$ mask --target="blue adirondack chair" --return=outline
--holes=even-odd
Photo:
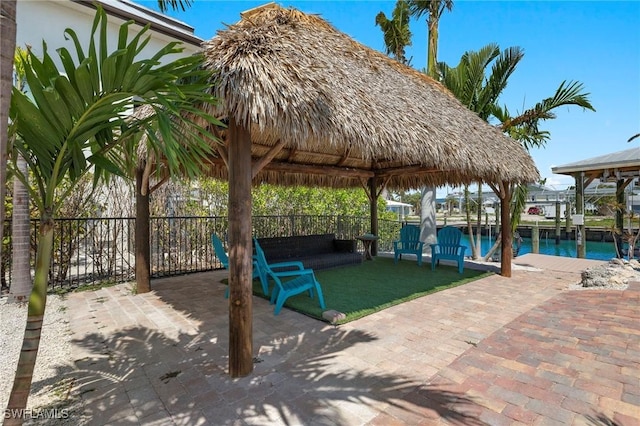
[[[393,242],[394,248],[394,263],[397,263],[398,259],[402,259],[402,254],[415,254],[417,259],[418,266],[421,266],[422,263],[423,243],[420,239],[420,228],[415,225],[406,225],[400,229],[400,239]]]
[[[267,283],[270,277],[275,283],[270,300],[271,304],[275,303],[274,314],[278,315],[288,297],[308,291],[311,298],[314,297],[313,290],[317,292],[320,306],[323,310],[326,308],[324,299],[320,284],[319,284],[312,269],[305,269],[303,263],[298,261],[284,262],[269,264],[266,259],[264,253],[257,240],[254,237],[254,244],[257,262],[259,266],[260,273],[264,274],[264,278]],[[280,278],[292,278],[284,281]]]
[[[217,256],[224,268],[228,270],[229,264],[228,256],[225,250],[222,242],[217,235],[213,234],[212,233],[211,238],[212,242],[216,256]],[[252,279],[259,278],[261,279],[262,289],[266,297],[269,294],[268,283],[262,280],[262,277],[260,273],[259,267],[254,256],[253,264]],[[225,298],[229,297],[230,290],[228,286],[225,292]]]
[[[463,272],[464,264],[464,258],[467,247],[460,244],[462,233],[458,228],[451,226],[446,226],[437,233],[437,244],[431,244],[431,262],[432,270],[435,270],[436,265],[438,265],[441,259],[457,261],[459,274]]]

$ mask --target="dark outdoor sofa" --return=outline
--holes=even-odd
[[[298,236],[267,238],[259,238],[258,241],[265,254],[266,259],[270,263],[290,261],[301,261],[306,268],[310,268],[315,270],[326,269],[341,266],[358,264],[362,263],[362,256],[357,250],[356,240],[346,240],[336,239],[334,234],[322,234],[320,235]]]

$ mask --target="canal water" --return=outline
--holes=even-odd
[[[554,238],[541,238],[539,245],[539,253],[542,254],[576,258],[576,244],[575,240],[560,240],[560,244],[556,245]],[[600,242],[586,241],[586,258],[597,260],[609,260],[616,257],[615,248],[613,242]],[[483,257],[495,243],[495,236],[489,238],[483,235],[481,243],[481,250]],[[520,248],[519,255],[521,255],[532,252],[531,238],[524,238]],[[467,235],[463,235],[463,244],[468,246],[466,256],[470,255],[471,251]]]

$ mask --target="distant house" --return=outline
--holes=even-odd
[[[413,206],[410,204],[395,201],[391,200],[385,200],[386,204],[387,210],[396,213],[399,221],[404,220],[407,216],[412,215],[413,211]]]

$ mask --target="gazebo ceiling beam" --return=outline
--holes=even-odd
[[[424,166],[418,165],[407,165],[409,166],[404,166],[382,169],[377,169],[375,172],[377,177],[382,178],[387,178],[395,176],[400,176],[408,174],[418,175],[434,173],[447,173],[448,170],[429,168]]]
[[[350,149],[343,153],[320,152],[308,151],[293,147],[283,148],[280,153],[286,153],[286,156],[281,154],[281,157],[286,157],[287,162],[294,162],[294,156],[305,158],[318,158],[318,162],[327,163],[332,163],[337,167],[343,167],[350,160],[362,162],[363,158],[351,157],[352,150]],[[372,162],[377,165],[379,169],[388,169],[398,167],[399,162],[387,159],[379,159]],[[260,152],[264,151],[269,152],[273,147],[273,145],[267,145],[255,142],[253,142],[253,147]]]
[[[258,171],[254,165],[253,170],[253,178],[262,170],[267,171],[277,171],[293,173],[303,173],[325,175],[335,175],[344,177],[361,178],[367,179],[374,176],[382,179],[383,182],[388,182],[389,178],[409,173],[414,174],[426,174],[445,171],[437,169],[431,169],[416,165],[404,167],[397,167],[385,169],[378,169],[374,171],[360,168],[331,166],[308,163],[296,163],[285,161],[271,161],[277,154],[274,150],[265,156],[254,162],[254,164],[265,164]],[[223,162],[218,158],[210,158],[210,162],[215,165]],[[227,161],[224,161],[225,166]]]
[[[351,152],[351,147],[349,147],[341,158],[336,165],[337,166],[339,167],[342,166],[348,161],[350,152]]]
[[[619,186],[619,190],[621,190],[623,191],[628,185],[634,181],[634,178],[627,178],[625,179],[621,179],[621,181],[623,181]]]
[[[275,171],[291,173],[326,175],[335,175],[343,177],[360,178],[368,179],[374,176],[374,172],[362,169],[330,166],[304,163],[296,163],[277,161],[271,161],[262,168],[262,171]],[[208,162],[215,166],[221,166],[226,164],[223,160],[217,157],[209,157]]]
[[[225,136],[216,125],[209,128],[220,142],[215,143],[215,148],[219,155],[223,160],[226,167],[228,168],[228,160],[227,141]]]
[[[260,171],[273,160],[277,154],[281,151],[284,146],[284,142],[280,141],[271,148],[267,154],[256,161],[253,162],[252,167],[252,178],[255,178]]]
[[[383,178],[383,180],[379,186],[378,190],[376,194],[376,200],[382,193],[382,192],[387,185],[391,177],[392,176],[388,176],[388,177]]]
[[[226,147],[220,144],[216,144],[216,150],[227,168],[228,168],[228,156]]]
[[[295,147],[290,149],[289,150],[287,161],[289,162],[293,162],[294,157],[297,153],[298,151]]]
[[[264,170],[273,171],[277,171],[293,173],[320,174],[321,175],[336,175],[344,177],[365,178],[369,178],[375,175],[372,171],[361,169],[319,165],[313,164],[291,163],[274,161],[265,166]]]

